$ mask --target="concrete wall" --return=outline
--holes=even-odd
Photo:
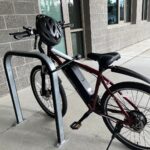
[[[38,12],[39,14],[38,1],[39,0],[1,0],[0,3],[0,96],[4,95],[8,93],[8,89],[5,75],[3,65],[3,57],[7,50],[8,51],[12,50],[27,51],[32,51],[33,49],[33,39],[25,39],[18,41],[14,40],[13,37],[8,36],[10,32],[14,32],[18,31],[22,29],[22,26],[34,26],[35,22],[35,17]],[[17,88],[20,89],[29,85],[29,77],[30,71],[34,63],[35,62],[31,59],[23,58],[13,58],[13,61],[12,61],[14,73],[17,84]]]
[[[107,52],[114,51],[118,50],[127,46],[138,42],[148,38],[150,37],[150,22],[141,20],[142,8],[142,0],[133,0],[134,4],[135,3],[137,2],[137,6],[136,15],[134,14],[136,17],[136,25],[134,21],[135,18],[133,18],[133,21],[134,23],[125,23],[121,25],[108,25],[107,20],[107,0],[90,0],[90,9],[91,29],[91,37],[92,43],[91,41],[92,47],[92,51],[95,52]]]
[[[85,10],[84,11],[86,18],[84,19],[85,23],[85,29],[86,33],[85,34],[86,38],[85,40],[87,44],[86,45],[87,52],[93,51],[94,52],[106,52],[115,51],[127,46],[133,44],[150,37],[150,22],[141,20],[142,8],[142,0],[133,0],[133,2],[137,2],[137,10],[135,15],[136,19],[132,17],[132,25],[131,23],[119,25],[107,25],[107,0],[84,0],[84,6]],[[21,30],[23,25],[28,26],[34,26],[35,22],[35,16],[39,13],[38,0],[0,0],[0,97],[8,93],[8,88],[3,66],[3,57],[6,51],[12,50],[16,50],[33,51],[33,39],[29,38],[30,39],[25,39],[18,41],[14,40],[13,37],[8,36],[10,32],[15,32]],[[18,90],[28,86],[30,84],[29,79],[30,72],[33,66],[37,64],[34,60],[25,58],[14,58],[12,62],[13,66],[14,73]]]

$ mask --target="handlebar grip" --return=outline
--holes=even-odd
[[[28,32],[27,31],[23,31],[23,32],[9,33],[9,35],[13,35],[15,39],[19,40],[25,37],[29,37],[30,36]]]

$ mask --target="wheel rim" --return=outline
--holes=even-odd
[[[135,144],[139,146],[137,147],[143,149],[143,148],[150,149],[150,96],[148,93],[141,91],[137,89],[133,89],[126,88],[128,89],[123,88],[125,89],[118,90],[122,93],[122,95],[128,96],[128,97],[139,109],[145,116],[147,118],[147,122],[142,131],[140,132],[136,132],[128,126],[124,125],[124,127],[118,135],[119,138],[125,141],[126,140],[131,145]],[[115,114],[115,113],[110,112],[109,110],[114,109],[118,111],[120,110],[112,97],[109,96],[106,101],[105,106],[106,110],[105,111],[106,114],[117,118],[123,120],[124,120],[124,116],[120,113]],[[128,103],[124,100],[123,96],[122,96],[116,91],[115,90],[114,95],[120,100],[121,104],[125,110],[133,110],[133,107]],[[112,121],[111,122],[108,118],[107,120],[110,125],[111,130],[113,130],[115,125],[116,125],[116,122]]]

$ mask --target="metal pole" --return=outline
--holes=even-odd
[[[36,58],[41,60],[42,64],[44,63],[48,70],[52,84],[52,92],[54,104],[54,108],[56,116],[55,120],[56,122],[56,126],[57,134],[58,144],[61,145],[64,143],[64,133],[63,124],[61,102],[59,88],[58,81],[58,77],[56,72],[52,72],[56,69],[54,64],[50,58],[44,54],[37,52],[24,52],[14,51],[10,51],[6,53],[4,57],[4,67],[8,83],[11,96],[14,109],[16,117],[17,123],[21,123],[23,120],[22,110],[21,109],[17,92],[16,87],[15,81],[14,79],[13,72],[12,68],[11,61],[12,56],[29,57],[32,58]]]
[[[7,55],[9,56],[5,59],[3,60],[5,60],[4,63],[4,67],[7,79],[10,92],[11,96],[14,109],[16,118],[16,120],[18,124],[22,122],[23,120],[22,110],[21,109],[19,100],[18,96],[15,82],[14,78],[13,71],[11,64],[11,61],[12,55]]]

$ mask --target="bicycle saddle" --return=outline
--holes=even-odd
[[[115,61],[121,58],[119,53],[115,52],[110,52],[112,53],[105,53],[101,54],[97,53],[90,53],[86,56],[90,59],[95,61],[99,61],[98,62],[101,68],[106,68],[110,65]]]

